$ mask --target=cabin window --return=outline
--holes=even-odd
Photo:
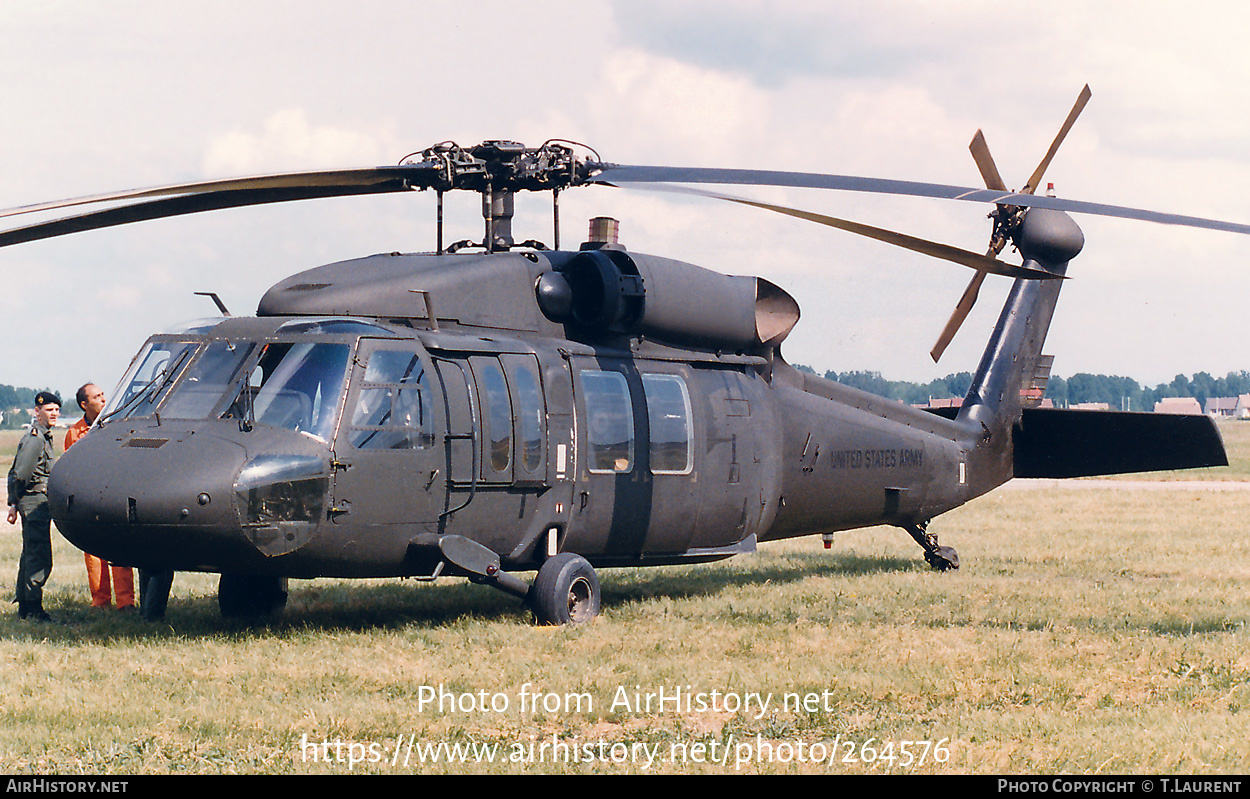
[[[352,414],[349,441],[356,449],[420,449],[434,446],[432,405],[427,374],[419,356],[412,351],[396,350],[376,350],[369,355],[361,388]]]
[[[616,372],[584,371],[579,374],[585,401],[587,419],[588,469],[594,473],[625,473],[633,469],[634,423],[628,386],[624,375]]]
[[[647,407],[650,433],[650,467],[653,474],[688,474],[692,469],[692,430],[690,401],[685,381],[680,375],[644,374],[642,380]]]
[[[524,471],[532,473],[540,467],[542,462],[542,432],[544,417],[544,410],[536,373],[532,366],[518,364],[511,372],[515,390],[517,405],[517,433],[519,441],[518,455]]]
[[[502,369],[497,360],[474,360],[473,366],[485,404],[484,416],[487,421],[486,441],[489,448],[488,461],[491,470],[498,473],[507,472],[511,464],[512,446],[512,412],[507,386]]]

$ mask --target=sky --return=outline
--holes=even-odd
[[[814,171],[980,187],[968,143],[980,127],[1008,186],[1019,187],[1038,163],[1084,84],[1094,95],[1045,175],[1062,197],[1250,223],[1250,62],[1241,39],[1250,27],[1250,6],[1226,1],[1187,7],[1165,2],[762,2],[730,0],[476,2],[471,6],[394,0],[215,2],[47,2],[0,5],[0,208],[124,189],[234,176],[389,164],[437,142],[512,139],[535,146],[552,137],[585,142],[609,162]],[[268,286],[307,267],[379,252],[432,250],[435,198],[426,192],[220,211],[79,234],[0,249],[0,383],[71,391],[89,379],[110,389],[149,334],[217,311],[198,291],[216,291],[234,314],[251,314]],[[782,348],[787,360],[823,371],[873,370],[889,378],[922,381],[975,367],[1009,284],[991,275],[972,316],[938,365],[927,354],[969,279],[970,270],[801,221],[705,199],[594,186],[561,195],[562,241],[579,241],[589,216],[615,216],[627,248],[771,280],[797,297],[804,316]],[[1218,376],[1250,368],[1243,341],[1250,286],[1250,236],[1075,215],[1087,242],[1071,266],[1046,349],[1059,376],[1085,372],[1127,375],[1148,386],[1204,370]],[[959,202],[795,190],[736,188],[737,193],[864,222],[980,252],[989,240],[988,208]],[[515,237],[550,239],[549,199],[518,197]],[[448,240],[482,236],[478,199],[448,196]]]

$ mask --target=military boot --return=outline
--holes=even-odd
[[[28,619],[38,622],[51,622],[52,618],[42,607],[41,602],[30,602],[25,604],[24,614],[19,608],[19,618]]]

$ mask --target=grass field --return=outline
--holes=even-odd
[[[212,576],[178,574],[168,616],[162,625],[88,607],[81,555],[59,538],[47,605],[62,623],[46,626],[19,623],[11,612],[0,616],[0,770],[68,773],[638,773],[1243,773],[1250,758],[1250,592],[1250,541],[1240,527],[1250,508],[1250,492],[1054,488],[998,491],[935,521],[932,527],[964,560],[958,573],[932,573],[904,532],[881,528],[840,535],[827,553],[816,539],[765,545],[758,554],[707,566],[603,571],[604,614],[583,628],[536,628],[515,599],[456,579],[432,587],[402,580],[296,582],[283,620],[260,628],[225,622],[216,613]],[[10,596],[20,541],[0,535],[0,591]],[[645,708],[646,695],[679,690],[707,701]],[[428,751],[440,744],[478,749]]]

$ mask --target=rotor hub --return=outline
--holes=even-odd
[[[443,142],[401,159],[400,165],[420,165],[433,168],[437,176],[430,185],[438,191],[467,190],[485,193],[556,190],[586,183],[598,171],[594,162],[576,156],[572,142],[549,141],[536,148],[530,148],[518,142],[499,140],[491,140],[469,147],[463,147],[453,142]]]
[[[1063,212],[1040,208],[1034,208],[1025,213],[1012,239],[1025,259],[1035,261],[1049,267],[1064,265],[1078,255],[1084,246],[1083,232],[1071,217]]]

